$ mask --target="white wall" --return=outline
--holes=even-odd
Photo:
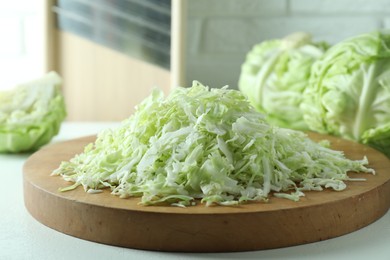
[[[0,6],[0,90],[8,89],[19,83],[27,81],[41,76],[44,72],[44,37],[43,10],[44,0],[14,0],[10,1],[1,1]]]
[[[188,25],[186,62],[187,86],[191,84],[192,80],[198,80],[211,87],[220,87],[228,84],[231,88],[236,88],[241,66],[247,53],[253,45],[267,39],[283,37],[288,34],[297,31],[306,31],[312,33],[314,40],[323,40],[334,43],[347,37],[381,28],[390,28],[390,0],[384,0],[247,0],[188,0]]]

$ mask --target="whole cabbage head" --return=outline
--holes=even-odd
[[[302,94],[308,83],[311,72],[311,67],[314,62],[320,58],[328,47],[327,43],[313,43],[309,33],[298,32],[287,36],[283,39],[277,39],[265,41],[254,46],[247,55],[246,59],[241,68],[241,72],[238,84],[239,88],[248,98],[251,104],[259,111],[267,115],[267,121],[274,125],[287,128],[302,130],[306,130],[307,127],[304,121],[299,107],[302,99]]]
[[[345,40],[335,45],[326,52],[323,57],[314,64],[309,87],[305,89],[304,99],[301,105],[305,120],[312,130],[322,133],[326,133],[357,141],[371,146],[390,156],[390,32],[376,31],[375,32],[359,35]]]
[[[14,153],[19,152],[23,152],[36,150],[48,142],[58,133],[60,126],[66,115],[64,99],[60,92],[60,85],[63,83],[61,78],[56,72],[50,72],[41,78],[33,81],[22,84],[9,91],[0,92],[0,152]]]

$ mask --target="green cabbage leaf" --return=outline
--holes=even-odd
[[[0,92],[0,152],[7,153],[12,153],[32,151],[36,150],[47,143],[59,132],[60,126],[66,115],[65,105],[63,97],[60,91],[60,87],[62,83],[61,77],[56,72],[51,72],[36,80],[22,84],[11,90]]]
[[[334,135],[367,144],[390,156],[390,32],[375,32],[359,35],[345,40],[335,45],[326,52],[323,57],[314,64],[309,86],[306,88],[301,106],[305,121],[311,130]]]
[[[342,152],[332,150],[311,140],[303,132],[272,126],[265,121],[263,115],[255,110],[240,91],[224,88],[209,88],[195,81],[191,88],[175,87],[167,97],[157,89],[138,106],[135,113],[114,129],[107,129],[99,133],[95,142],[88,144],[82,153],[76,155],[68,161],[63,161],[53,173],[75,184],[61,189],[67,191],[82,185],[86,192],[91,193],[101,192],[103,188],[110,188],[112,193],[122,198],[141,197],[140,204],[151,205],[165,203],[178,206],[188,206],[200,201],[206,205],[234,205],[248,201],[267,201],[270,195],[297,201],[308,190],[320,190],[327,188],[339,191],[345,189],[347,180],[354,180],[347,175],[347,171],[367,172],[374,173],[372,169],[366,168],[367,159],[353,161],[346,158]]]
[[[272,124],[282,127],[301,130],[306,130],[308,127],[303,119],[302,113],[300,107],[303,92],[307,85],[311,74],[311,67],[314,62],[320,58],[328,47],[327,43],[314,43],[311,39],[311,35],[304,33],[294,33],[282,39],[277,39],[264,41],[254,46],[251,51],[247,54],[246,59],[242,66],[238,85],[240,90],[246,95],[253,106],[259,111],[267,115],[267,121]]]

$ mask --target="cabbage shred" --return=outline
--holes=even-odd
[[[364,165],[368,163],[366,158],[357,161],[346,159],[342,152],[332,150],[309,139],[303,132],[281,128],[269,125],[262,114],[255,111],[241,92],[226,88],[209,88],[195,81],[191,88],[177,87],[165,98],[161,90],[156,90],[138,106],[136,112],[116,129],[108,129],[99,133],[95,142],[86,146],[84,152],[61,164],[53,173],[75,183],[61,190],[70,190],[82,185],[87,192],[94,193],[104,188],[110,188],[113,194],[122,198],[141,197],[140,203],[144,205],[165,204],[180,206],[194,205],[199,200],[207,206],[214,204],[231,205],[249,201],[267,201],[271,195],[298,201],[300,196],[304,196],[304,191],[330,188],[337,191],[345,189],[346,185],[344,181],[352,179],[346,175],[348,171],[375,173]]]

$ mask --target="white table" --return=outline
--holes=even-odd
[[[114,260],[129,259],[266,259],[351,259],[356,260],[361,259],[390,260],[390,211],[376,222],[362,229],[340,237],[314,243],[286,248],[251,252],[203,254],[187,253],[169,253],[138,250],[110,246],[83,240],[58,232],[43,225],[32,217],[24,207],[22,179],[22,167],[29,154],[15,155],[0,155],[0,173],[2,185],[0,192],[0,260],[11,260],[37,259],[41,260],[52,259],[58,260],[63,259],[69,260],[74,259],[110,259]],[[105,128],[116,127],[118,123],[68,123],[63,124],[59,135],[54,138],[52,142],[58,142],[82,136],[94,134]]]

